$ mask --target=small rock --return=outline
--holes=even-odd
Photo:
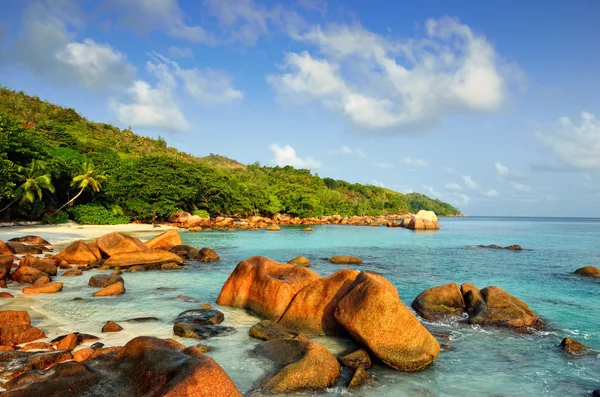
[[[143,323],[154,322],[158,322],[162,321],[158,318],[156,317],[136,317],[138,318],[134,318],[126,320],[125,321],[125,322],[136,323]]]
[[[94,293],[93,296],[111,296],[123,294],[126,292],[124,285],[125,284],[121,281],[99,290]]]
[[[366,350],[361,348],[357,350],[343,356],[338,359],[345,366],[351,368],[360,368],[367,369],[372,366],[371,358]]]
[[[35,286],[26,287],[22,289],[23,294],[30,294],[53,293],[61,291],[63,287],[63,282],[50,282],[52,283],[47,283],[41,286]]]
[[[15,297],[11,294],[7,292],[0,292],[0,298],[13,298]]]
[[[77,346],[77,342],[78,340],[77,335],[73,334],[68,334],[63,338],[59,340],[56,344],[56,349],[59,350],[72,350]]]
[[[349,384],[346,389],[353,389],[364,385],[371,382],[375,379],[371,374],[362,367],[358,367],[355,371]]]
[[[307,267],[311,264],[307,257],[301,256],[299,256],[287,262],[290,264],[299,267]]]
[[[440,349],[443,351],[451,351],[456,349],[456,347],[448,344],[440,344]]]
[[[224,314],[218,310],[210,309],[206,310],[196,309],[193,309],[182,312],[178,316],[173,322],[179,323],[196,324],[203,325],[214,324],[218,324],[224,321]]]
[[[197,308],[201,310],[211,309],[213,305],[206,303],[201,305]]]
[[[100,342],[97,342],[93,344],[90,347],[93,349],[99,349],[104,347],[104,344]]]
[[[201,344],[197,344],[196,347],[199,350],[204,353],[212,351],[213,349],[212,347]]]
[[[176,297],[186,302],[191,303],[200,303],[200,300],[197,299],[192,297],[186,296],[181,294]]]
[[[119,325],[116,323],[112,321],[108,321],[102,328],[101,332],[105,333],[108,332],[118,332],[122,330],[123,328]]]
[[[309,340],[309,338],[302,334],[294,332],[281,325],[275,323],[269,320],[263,320],[251,327],[249,331],[249,336],[266,341],[275,339],[280,340],[290,339]]]
[[[146,266],[142,265],[134,265],[136,266],[132,266],[127,269],[126,272],[131,273],[147,271]]]
[[[212,337],[219,336],[223,336],[232,334],[236,332],[235,328],[217,325],[201,325],[182,323],[175,323],[173,327],[174,334],[181,337],[201,339],[206,339]]]
[[[362,264],[363,262],[360,258],[352,256],[334,256],[330,258],[329,257],[329,262],[333,263],[334,264]]]
[[[270,231],[279,231],[281,230],[280,226],[273,224],[272,225],[268,225],[265,229],[265,230]]]
[[[81,297],[75,297],[71,300],[76,301],[82,301],[85,299]]]
[[[311,227],[307,227],[302,230],[306,232],[311,232],[312,230],[312,228]]]
[[[69,269],[62,274],[62,277],[70,277],[79,276],[83,274],[82,270],[76,269]]]
[[[98,288],[105,288],[113,284],[120,282],[124,282],[123,278],[118,276],[112,275],[107,275],[102,274],[96,275],[91,277],[87,285]]]
[[[181,266],[176,263],[166,263],[161,265],[161,269],[164,270],[179,270],[183,269],[183,266]]]
[[[573,339],[569,338],[564,338],[560,344],[560,348],[566,353],[577,355],[589,353],[590,352],[590,348],[579,342]]]

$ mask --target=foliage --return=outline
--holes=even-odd
[[[72,217],[75,222],[82,224],[107,225],[126,224],[130,222],[130,218],[125,216],[117,215],[100,204],[91,203],[93,204],[78,205],[68,209],[68,212]]]
[[[416,193],[404,194],[384,188],[319,177],[308,170],[289,167],[266,167],[257,163],[245,165],[223,156],[212,154],[201,159],[169,147],[163,137],[153,138],[136,135],[129,129],[120,129],[109,124],[90,122],[72,109],[60,107],[25,94],[0,87],[0,210],[8,205],[8,210],[0,214],[6,218],[22,217],[30,219],[64,220],[62,208],[77,201],[78,205],[66,211],[79,222],[108,224],[132,219],[147,221],[165,219],[181,209],[202,216],[232,215],[247,216],[255,215],[270,216],[279,212],[301,217],[318,217],[324,215],[380,215],[413,212],[423,209],[433,210],[439,215],[452,215],[460,213],[457,209],[446,203]],[[31,185],[30,193],[21,195],[19,187],[23,182],[22,170],[42,161],[46,171],[36,170],[35,177],[48,176],[46,186],[54,185],[55,189],[44,188],[42,179],[37,182],[38,190]],[[17,197],[27,199],[23,206],[9,205]],[[56,211],[56,217],[47,216]]]
[[[42,219],[43,222],[49,224],[62,224],[67,223],[69,216],[70,215],[66,212],[62,211],[55,214],[44,214],[43,218]]]
[[[198,216],[202,218],[210,218],[210,214],[205,210],[194,210],[192,214]]]

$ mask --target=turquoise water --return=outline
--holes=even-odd
[[[600,220],[587,219],[461,218],[442,218],[440,232],[415,232],[398,228],[337,226],[314,226],[310,234],[297,227],[282,228],[281,232],[254,231],[182,233],[183,242],[198,247],[211,247],[221,254],[221,262],[210,264],[196,264],[184,271],[168,272],[124,273],[128,294],[115,298],[69,301],[74,296],[91,297],[91,291],[80,278],[62,279],[66,283],[63,293],[40,298],[35,307],[49,317],[40,324],[55,328],[55,333],[74,331],[97,333],[105,321],[156,315],[161,321],[144,324],[125,324],[125,332],[108,337],[108,344],[119,344],[136,335],[143,334],[172,337],[170,322],[179,312],[197,306],[174,298],[181,293],[213,304],[223,283],[239,261],[253,255],[264,255],[285,262],[301,254],[313,261],[311,268],[325,276],[341,268],[320,259],[338,254],[357,255],[366,263],[353,268],[375,271],[389,279],[398,289],[404,303],[408,305],[424,289],[449,282],[472,283],[481,288],[494,284],[525,301],[548,325],[548,329],[532,335],[522,335],[506,331],[474,328],[457,322],[426,324],[430,329],[451,332],[454,351],[442,352],[433,366],[421,373],[403,373],[378,366],[373,371],[378,380],[375,384],[350,393],[340,386],[327,391],[328,395],[391,396],[583,396],[600,387],[600,356],[594,355],[575,359],[566,357],[557,347],[563,337],[570,336],[600,351],[600,280],[585,279],[570,274],[577,268],[587,265],[600,266]],[[209,354],[221,364],[243,393],[247,393],[268,370],[266,363],[247,354],[258,343],[247,335],[248,328],[259,320],[239,309],[221,308],[226,316],[226,324],[237,326],[239,332],[234,335],[205,341],[216,349]],[[338,353],[352,344],[348,341],[328,338],[318,338],[330,349]],[[527,249],[521,252],[475,248],[477,244],[520,245]],[[157,290],[158,287],[173,287],[172,291]],[[189,345],[196,341],[181,340]]]

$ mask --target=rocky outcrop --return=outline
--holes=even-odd
[[[89,286],[97,288],[104,288],[116,283],[120,282],[124,282],[123,278],[119,276],[115,275],[110,275],[98,274],[100,275],[95,275],[90,278],[88,284]]]
[[[178,397],[182,396],[207,397],[217,396],[230,397],[242,397],[232,381],[217,363],[194,347],[188,348],[182,351],[170,347],[168,343],[161,339],[148,337],[139,337],[132,340],[123,347],[105,353],[100,349],[96,350],[83,363],[73,362],[61,363],[44,372],[29,371],[3,385],[7,389],[5,397],[76,397],[85,395],[92,397],[108,396],[155,397]]]
[[[183,243],[179,234],[177,230],[173,229],[163,233],[145,242],[145,246],[150,249],[158,249],[169,250],[176,246],[182,245]]]
[[[72,243],[54,257],[60,260],[63,260],[70,264],[87,265],[96,261],[101,258],[97,257],[83,240],[79,240]]]
[[[379,359],[393,368],[404,371],[418,371],[431,364],[439,356],[440,347],[435,338],[426,330],[412,313],[400,300],[396,289],[386,280],[382,277],[362,272],[356,278],[348,293],[339,301],[335,314],[335,318],[349,333],[355,340],[365,346]]]
[[[120,295],[125,293],[126,291],[125,289],[124,282],[120,281],[99,290],[94,293],[93,296],[99,297],[110,296]]]
[[[146,245],[137,238],[116,232],[106,234],[97,239],[97,243],[99,248],[102,253],[110,257],[119,254],[140,251],[144,251],[148,249]]]
[[[41,352],[16,351],[4,353],[0,356],[0,376],[4,379],[12,379],[28,371],[43,370],[51,367],[59,363],[72,359],[72,355],[69,351]]]
[[[363,264],[363,262],[360,258],[352,256],[344,255],[339,255],[329,258],[329,262],[333,263],[334,264]]]
[[[586,277],[596,278],[600,278],[600,268],[593,266],[586,266],[576,270],[574,273],[575,274]]]
[[[294,332],[279,324],[273,322],[269,320],[263,320],[250,328],[249,333],[250,336],[258,339],[265,340],[272,340],[276,339],[278,340],[291,339],[308,340],[308,337],[302,334]]]
[[[291,329],[313,335],[325,334],[330,335],[344,335],[345,331],[338,323],[334,316],[334,313],[340,300],[347,294],[351,287],[359,272],[355,270],[341,270],[328,277],[318,279],[301,289],[294,297],[279,321],[279,324]]]
[[[130,252],[119,253],[112,256],[104,262],[104,265],[111,267],[111,268],[118,267],[124,268],[139,265],[149,266],[160,265],[167,263],[183,264],[183,259],[177,255],[168,251],[153,249],[151,250],[141,250]]]
[[[406,225],[406,228],[413,230],[435,230],[439,229],[439,225],[437,216],[433,211],[420,210],[418,213],[412,216]]]
[[[217,299],[217,303],[222,305],[246,308],[251,311],[266,319],[279,319],[286,309],[296,293],[310,283],[320,278],[318,274],[306,268],[300,268],[287,264],[281,264],[263,256],[256,256],[240,262],[224,284]]]
[[[310,341],[294,340],[271,340],[258,345],[254,350],[255,354],[270,359],[276,366],[276,370],[261,380],[259,387],[262,391],[279,393],[306,390],[321,390],[333,386],[340,375],[340,365],[333,355],[324,347],[318,343]]]
[[[433,321],[445,318],[451,316],[462,316],[466,311],[466,307],[461,290],[455,282],[448,284],[431,288],[424,291],[416,297],[412,304],[413,309],[420,315],[427,320]]]

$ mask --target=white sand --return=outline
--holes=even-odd
[[[97,225],[81,225],[71,222],[66,224],[58,225],[17,226],[0,228],[0,240],[7,241],[12,238],[30,235],[40,236],[51,243],[56,252],[57,251],[73,241],[81,239],[86,241],[93,240],[104,234],[117,231],[123,233],[140,237],[150,237],[175,228],[170,226],[162,225],[136,224],[110,225],[99,226]]]

